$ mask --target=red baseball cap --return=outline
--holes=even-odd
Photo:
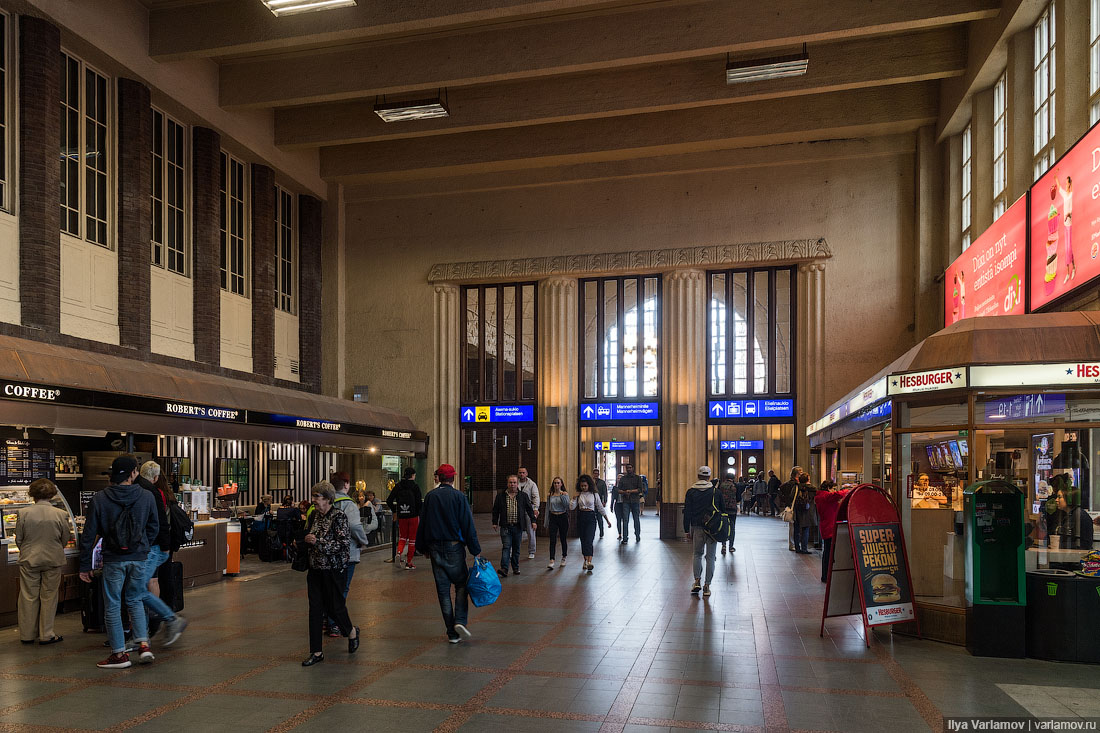
[[[449,464],[443,464],[435,471],[440,480],[449,480],[454,478],[456,474],[455,468]]]

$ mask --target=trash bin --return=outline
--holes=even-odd
[[[1100,617],[1100,578],[1078,576],[1075,581],[1077,588],[1077,627],[1076,631],[1077,641],[1077,656],[1076,661],[1087,663],[1100,663],[1100,627],[1096,622]]]
[[[1084,586],[1074,574],[1068,571],[1051,569],[1034,571],[1026,573],[1027,597],[1027,657],[1057,661],[1076,661],[1078,656],[1078,613],[1079,609],[1078,590]]]

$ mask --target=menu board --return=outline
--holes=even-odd
[[[39,478],[54,478],[54,457],[52,445],[49,441],[36,441],[21,439],[3,439],[3,449],[0,453],[0,486],[24,486]]]
[[[857,579],[863,600],[867,624],[871,626],[912,620],[915,616],[907,565],[902,554],[900,523],[857,524],[850,527]]]
[[[1027,203],[1025,195],[1012,205],[946,269],[944,284],[945,294],[944,325],[949,326],[962,318],[1025,314],[1025,308],[1023,283],[1025,278],[1027,221]]]
[[[1100,152],[1100,131],[1095,126],[1030,187],[1030,222],[1031,241],[1030,286],[1030,309],[1034,311],[1082,287],[1100,275]]]

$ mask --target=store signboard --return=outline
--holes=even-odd
[[[1080,362],[1076,363],[1030,364],[987,366],[970,367],[972,386],[979,387],[1052,386],[1071,386],[1100,384],[1100,362]]]
[[[767,398],[752,400],[710,400],[708,404],[708,417],[711,422],[726,420],[749,420],[784,418],[794,418],[794,398]]]
[[[460,423],[531,423],[535,421],[535,406],[531,404],[523,404],[519,405],[473,406],[464,406],[460,408]]]
[[[902,553],[900,522],[856,524],[849,526],[857,574],[868,626],[874,626],[913,620],[915,614],[907,564]]]
[[[720,450],[762,450],[764,446],[763,441],[741,440],[732,440],[730,441],[720,441]]]
[[[594,451],[631,451],[635,449],[635,443],[632,441],[599,441],[594,443]]]
[[[580,406],[580,421],[584,423],[595,422],[651,422],[660,420],[659,402],[614,402],[612,403],[585,403]]]
[[[966,367],[960,368],[947,368],[927,371],[893,374],[888,377],[889,381],[888,391],[889,395],[906,394],[947,390],[967,387],[967,372]]]
[[[1064,394],[1023,394],[990,400],[984,404],[985,418],[990,421],[1000,421],[1023,420],[1040,417],[1060,415],[1064,415],[1066,410],[1066,398]]]
[[[1093,127],[1045,174],[1034,183],[1030,190],[1030,310],[1034,311],[1084,287],[1100,275],[1100,129]]]
[[[947,268],[944,281],[945,299],[945,327],[965,318],[1005,315],[1021,315],[1025,313],[1024,288],[1026,260],[1027,208],[1026,195],[1012,205]]]
[[[888,379],[883,377],[860,390],[847,400],[839,405],[828,414],[808,426],[806,432],[808,436],[820,431],[851,415],[859,412],[867,407],[883,400],[888,396]]]

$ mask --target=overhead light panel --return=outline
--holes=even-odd
[[[763,59],[752,59],[737,61],[729,61],[727,56],[726,75],[726,83],[731,84],[799,76],[807,74],[809,58],[805,44],[801,53]]]
[[[264,5],[277,17],[281,16],[355,6],[357,0],[263,0]]]
[[[397,122],[440,118],[449,117],[449,112],[444,98],[438,95],[433,98],[399,102],[383,102],[375,104],[374,111],[384,122]]]

